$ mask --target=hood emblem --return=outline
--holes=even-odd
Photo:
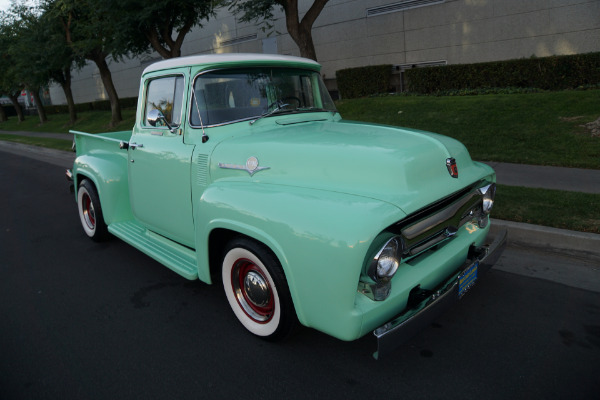
[[[245,165],[241,165],[221,163],[218,164],[219,167],[225,169],[230,169],[243,170],[249,173],[250,176],[252,176],[256,173],[263,170],[270,169],[270,167],[260,167],[258,159],[253,156],[247,160]]]
[[[456,178],[458,178],[458,170],[456,162],[457,161],[453,158],[448,158],[446,161],[446,165],[449,173],[451,177]]]

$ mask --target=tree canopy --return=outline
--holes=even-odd
[[[120,31],[115,33],[117,38],[124,43],[129,51],[138,54],[147,50],[149,46],[159,54],[164,59],[177,57],[181,56],[181,48],[185,38],[192,28],[197,26],[202,27],[202,23],[215,15],[215,10],[224,2],[220,0],[166,0],[154,2],[149,2],[145,0],[110,0],[115,4],[111,7],[115,20],[119,21]]]
[[[19,121],[24,121],[24,115],[21,107],[18,102],[18,98],[23,88],[23,86],[19,79],[18,72],[18,68],[13,56],[14,52],[11,51],[11,47],[17,39],[17,24],[14,15],[4,12],[0,12],[0,49],[3,49],[0,53],[0,95],[4,95],[9,98],[15,109]]]

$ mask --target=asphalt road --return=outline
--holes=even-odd
[[[456,307],[389,357],[378,362],[370,357],[375,345],[371,336],[354,342],[342,342],[305,327],[283,344],[269,344],[250,336],[236,321],[219,287],[185,280],[117,239],[104,244],[93,243],[82,233],[73,199],[61,167],[0,151],[0,399],[163,399],[167,398],[254,399],[364,398],[395,399],[532,399],[595,399],[600,391],[600,291],[588,290],[493,268]],[[544,270],[546,254],[508,248],[501,262],[514,269]],[[563,259],[563,263],[582,269],[583,260]]]

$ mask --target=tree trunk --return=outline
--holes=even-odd
[[[65,68],[64,73],[64,77],[63,75],[64,80],[60,83],[66,98],[67,103],[69,111],[70,119],[70,124],[72,125],[76,122],[77,118],[76,110],[72,91],[71,86],[71,76],[69,68]]]
[[[23,122],[24,120],[24,116],[22,108],[18,102],[18,95],[19,94],[15,95],[11,93],[6,95],[10,99],[17,114],[17,117],[19,122]]]
[[[163,31],[160,33],[155,29],[148,29],[144,34],[154,50],[158,52],[163,59],[167,59],[181,57],[181,48],[185,37],[192,27],[192,23],[187,23],[180,29],[176,40],[171,39],[172,29],[170,29],[168,24],[165,24]],[[164,47],[162,43],[165,43]]]
[[[312,35],[311,29],[305,30],[301,25],[294,36],[290,32],[290,35],[299,48],[301,56],[307,58],[317,61],[317,58],[313,40]]]
[[[39,93],[40,88],[35,88],[29,91],[33,94],[33,96],[34,102],[37,109],[38,115],[40,120],[40,124],[44,124],[48,121],[44,106],[43,106]]]
[[[312,26],[329,0],[314,0],[313,3],[302,19],[299,18],[298,5],[298,0],[284,0],[281,4],[284,8],[286,20],[286,27],[290,35],[299,48],[302,57],[309,58],[317,61],[316,52],[314,46],[312,35]]]
[[[118,123],[122,121],[121,107],[118,95],[113,82],[111,73],[107,63],[106,62],[106,55],[99,50],[95,50],[88,58],[94,62],[98,66],[101,78],[105,89],[110,100],[112,117],[111,118],[110,127],[115,127]]]
[[[9,119],[8,118],[4,109],[2,105],[0,105],[0,122],[5,122]]]

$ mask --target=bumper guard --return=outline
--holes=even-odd
[[[465,290],[459,292],[460,283],[459,279],[463,272],[477,265],[477,280],[496,263],[506,246],[508,233],[504,230],[498,234],[491,244],[480,247],[471,247],[470,252],[470,257],[454,276],[439,287],[416,305],[404,311],[389,322],[374,330],[372,334],[376,335],[378,348],[373,357],[377,359],[393,350],[429,325],[460,299]]]

